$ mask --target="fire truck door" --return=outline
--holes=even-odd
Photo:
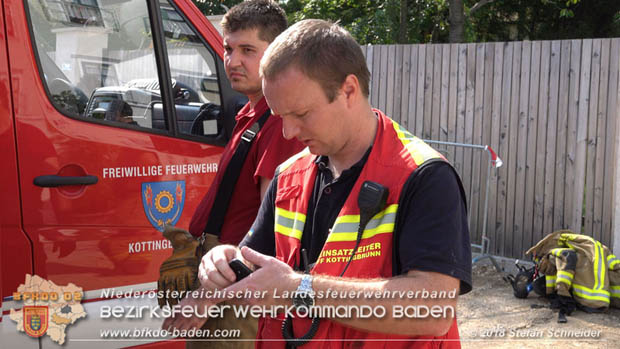
[[[88,318],[80,320],[89,324],[70,329],[71,340],[66,343],[70,348],[83,346],[82,340],[100,338],[96,300],[104,289],[154,290],[160,263],[170,254],[169,246],[160,233],[166,223],[186,228],[193,212],[214,178],[226,130],[222,121],[235,112],[225,107],[233,97],[225,80],[221,58],[179,8],[173,2],[146,0],[65,2],[50,0],[4,0],[17,15],[11,17],[9,26],[16,29],[7,36],[14,95],[17,152],[24,228],[33,245],[34,274],[60,285],[73,283],[84,290]],[[43,337],[43,346],[52,345],[48,337]],[[156,320],[144,326],[159,326]],[[30,40],[22,36],[29,31]]]

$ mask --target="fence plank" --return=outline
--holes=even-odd
[[[503,78],[501,104],[501,114],[500,135],[498,151],[503,154],[504,166],[499,169],[498,174],[498,199],[497,220],[502,223],[499,227],[498,233],[502,236],[501,245],[501,255],[512,255],[511,248],[507,245],[512,244],[512,227],[508,225],[507,217],[509,213],[508,211],[508,173],[509,164],[513,162],[513,158],[509,155],[509,141],[510,101],[512,81],[513,57],[514,45],[505,42],[503,56],[503,69],[502,74]]]
[[[558,118],[559,104],[559,91],[561,56],[561,42],[555,40],[551,45],[550,69],[548,106],[547,121],[547,135],[545,157],[545,181],[544,204],[544,208],[543,231],[550,232],[554,230],[556,220],[555,209],[556,202],[555,199],[556,185],[555,187],[557,156],[556,158]]]
[[[485,45],[481,43],[475,45],[475,66],[474,89],[473,122],[473,131],[472,144],[483,144],[483,130],[482,130],[484,86],[485,66]],[[480,238],[482,230],[482,218],[480,215],[484,198],[484,193],[482,189],[484,185],[483,179],[486,180],[486,171],[484,178],[481,175],[481,162],[486,163],[486,155],[483,150],[472,149],[472,187],[471,222],[471,226],[476,234],[476,239]]]
[[[458,47],[459,52],[458,55],[458,71],[457,94],[457,111],[456,115],[457,119],[456,124],[456,143],[463,143],[465,135],[465,119],[466,97],[466,82],[467,46],[464,44],[459,44]],[[454,151],[454,165],[463,179],[463,152],[462,148],[456,148]],[[464,187],[466,195],[468,194],[468,187],[466,183],[466,179],[464,179]],[[469,205],[469,196],[467,199]]]
[[[549,116],[547,112],[548,108],[549,96],[550,63],[551,53],[551,41],[543,41],[541,47],[540,59],[539,80],[537,121],[536,152],[534,199],[534,219],[532,228],[533,234],[532,241],[538,241],[550,231],[545,231],[544,225],[545,215],[544,198],[545,200],[545,178],[549,175],[547,174],[546,161],[547,128]]]
[[[521,256],[523,252],[523,244],[527,239],[527,234],[524,230],[524,203],[525,197],[526,179],[525,172],[527,152],[527,126],[528,96],[529,82],[530,78],[529,73],[531,54],[531,42],[523,42],[519,56],[521,60],[520,67],[514,67],[520,71],[519,80],[517,87],[517,93],[513,92],[513,96],[519,99],[513,99],[516,105],[513,107],[517,114],[512,114],[516,128],[511,129],[511,135],[516,135],[516,139],[513,150],[515,152],[513,158],[516,162],[514,169],[514,180],[510,181],[515,187],[513,233],[513,255]]]
[[[379,104],[379,109],[386,111],[387,107],[388,95],[387,97],[388,89],[388,76],[390,63],[389,50],[390,45],[380,45],[380,52],[381,60],[380,75],[381,83],[380,81]]]
[[[522,42],[515,42],[512,63],[513,66],[512,71],[510,107],[510,114],[508,138],[507,171],[507,176],[508,184],[507,191],[514,195],[508,198],[507,206],[506,223],[507,228],[511,232],[512,240],[509,249],[511,255],[519,255],[520,251],[514,247],[519,244],[518,240],[522,239],[522,233],[519,226],[515,227],[515,197],[517,192],[516,188],[516,175],[518,163],[517,139],[518,135],[519,120],[518,116],[520,92],[519,94],[520,83],[521,61]]]
[[[425,80],[426,57],[426,53],[427,49],[430,45],[422,45],[419,47],[418,58],[417,83],[416,112],[416,115],[414,132],[416,136],[423,138],[424,108]]]
[[[605,147],[607,124],[607,114],[609,79],[610,57],[611,39],[603,39],[601,43],[601,62],[598,107],[597,122],[597,146],[595,158],[596,160],[596,170],[594,194],[594,208],[593,231],[598,231],[603,232],[603,203],[605,164]]]
[[[574,222],[573,215],[573,207],[575,206],[574,197],[574,191],[576,187],[576,183],[575,176],[577,169],[575,162],[576,158],[577,119],[579,108],[579,91],[580,83],[581,53],[582,49],[581,44],[581,40],[571,40],[571,59],[569,76],[570,78],[568,108],[567,139],[566,140],[566,166],[564,194],[564,224],[571,230],[578,233],[580,232],[580,226]]]
[[[407,129],[408,129],[409,110],[410,78],[411,68],[411,62],[410,47],[405,45],[400,46],[400,51],[402,66],[402,72],[397,71],[396,74],[402,75],[400,94],[400,102],[399,106],[400,112],[399,111],[401,125]]]
[[[449,92],[448,115],[448,141],[452,142],[456,142],[457,116],[457,111],[458,72],[458,61],[459,49],[458,45],[452,45],[450,55],[450,79]]]
[[[593,230],[594,211],[594,197],[596,169],[597,125],[597,117],[599,92],[601,60],[601,39],[593,40],[591,58],[591,70],[589,90],[590,94],[589,99],[588,118],[586,149],[587,156],[585,170],[585,187],[584,191],[585,199],[585,217],[584,224],[582,228],[585,233],[593,236],[596,240],[601,240],[601,230],[597,231]]]
[[[396,58],[395,51],[396,47],[393,45],[386,46],[387,63],[386,82],[386,104],[383,110],[385,111],[386,115],[390,116],[394,115],[394,110],[395,106],[393,102],[394,102],[394,92],[396,80],[395,75]]]
[[[442,51],[444,45],[434,45],[433,59],[434,65],[432,80],[432,97],[431,120],[430,138],[434,140],[439,140],[440,114],[441,81],[442,57]]]
[[[403,45],[396,45],[394,48],[394,55],[395,59],[394,70],[392,74],[394,77],[394,84],[392,92],[393,97],[390,103],[392,106],[392,112],[388,115],[402,125],[401,109],[402,105],[402,91],[406,89],[403,85],[403,77],[406,69],[403,63]]]
[[[615,164],[617,157],[615,143],[617,135],[617,119],[619,113],[617,103],[618,97],[620,61],[620,38],[616,38],[611,40],[608,99],[607,111],[609,116],[607,119],[605,161],[605,165],[603,204],[603,241],[609,245],[611,244],[612,238],[613,196]]]
[[[564,191],[566,184],[565,180],[566,166],[566,144],[568,116],[569,85],[570,79],[569,75],[571,55],[571,46],[570,41],[561,41],[561,48],[560,77],[560,86],[562,86],[559,92],[558,109],[558,118],[556,138],[556,151],[555,188],[554,223],[553,225],[554,229],[561,228],[568,228],[564,219]]]
[[[375,46],[372,46],[372,48],[369,52],[369,56],[371,59],[372,65],[370,70],[371,74],[371,104],[374,106],[379,107],[379,102],[380,84],[379,86],[381,80],[380,75],[380,46],[379,45]]]
[[[423,128],[420,133],[424,139],[431,139],[432,111],[433,85],[433,75],[434,65],[435,61],[433,56],[434,54],[434,45],[427,45],[425,63],[426,61],[424,80],[424,97],[423,120]]]
[[[523,224],[524,238],[522,248],[523,252],[530,247],[541,238],[538,235],[534,236],[536,231],[533,228],[535,214],[534,210],[535,202],[535,196],[534,192],[536,181],[536,173],[539,169],[536,166],[536,162],[537,154],[536,150],[537,142],[538,113],[540,74],[541,52],[542,42],[532,42],[529,67],[528,108],[526,116],[527,126],[526,145],[523,149],[527,151],[524,173],[525,179],[525,190],[523,220]]]
[[[415,134],[415,122],[417,114],[417,93],[418,79],[417,75],[418,67],[419,51],[420,45],[412,45],[411,48],[410,73],[409,74],[409,85],[410,91],[408,101],[408,105],[409,111],[407,117],[408,120],[407,125],[407,129],[413,134]]]
[[[485,90],[487,86],[491,87],[485,95],[485,125],[488,125],[489,139],[488,143],[494,151],[499,152],[500,124],[502,78],[503,50],[503,45],[499,43],[487,43],[487,55],[489,61],[485,71],[489,72],[488,84],[485,83]],[[491,178],[489,185],[489,200],[487,210],[487,224],[490,243],[489,251],[494,254],[498,254],[499,250],[498,223],[496,219],[498,202],[497,195],[497,168],[492,168],[490,172]],[[505,155],[497,153],[501,159]],[[488,124],[486,120],[489,120]]]
[[[493,78],[491,121],[491,133],[490,144],[500,157],[505,161],[505,156],[500,150],[500,142],[502,130],[501,127],[501,116],[502,104],[501,100],[502,94],[502,86],[503,56],[505,44],[500,43],[492,43],[493,55]],[[504,221],[499,220],[499,213],[500,199],[498,193],[498,182],[499,170],[495,168],[491,170],[491,180],[489,192],[488,224],[490,232],[489,236],[491,244],[491,249],[492,253],[497,254],[504,253],[501,247],[505,238],[501,230]]]
[[[592,52],[592,40],[583,40],[581,43],[581,51],[579,81],[579,88],[577,100],[577,119],[575,124],[576,130],[575,134],[574,183],[572,200],[571,226],[573,230],[578,233],[582,232],[582,215],[584,194],[586,157],[586,144],[588,121],[588,115],[590,92],[591,58]],[[582,233],[591,234],[588,230]]]
[[[449,98],[450,74],[450,62],[452,45],[443,45],[441,69],[441,92],[440,107],[439,140],[444,141],[448,141],[448,120]]]
[[[474,116],[474,88],[476,77],[476,44],[467,44],[467,55],[465,79],[465,116],[464,120],[465,124],[465,131],[463,143],[468,144],[473,144]],[[471,222],[472,212],[471,208],[474,204],[474,200],[475,196],[473,192],[474,184],[474,179],[472,176],[472,149],[462,149],[463,157],[462,171],[465,188],[469,203],[468,218],[471,226]]]

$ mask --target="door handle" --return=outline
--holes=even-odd
[[[60,186],[81,185],[92,185],[98,183],[98,177],[93,175],[77,176],[69,176],[47,175],[35,177],[34,182],[33,180],[34,185],[42,187],[56,187]]]

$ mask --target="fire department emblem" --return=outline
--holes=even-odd
[[[34,337],[40,337],[45,334],[48,328],[48,306],[24,306],[23,309],[24,320],[23,322],[24,330],[29,336]]]
[[[142,200],[145,214],[151,224],[158,230],[163,231],[165,225],[175,225],[179,219],[183,210],[185,195],[185,181],[166,181],[162,182],[154,182],[142,183]]]

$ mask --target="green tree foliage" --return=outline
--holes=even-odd
[[[244,0],[192,0],[195,5],[199,8],[202,13],[208,16],[211,15],[220,15],[225,13],[227,8],[229,8],[243,1]]]
[[[466,41],[545,40],[616,37],[620,36],[620,0],[512,0],[510,1],[495,1],[488,4],[469,16],[466,25]],[[466,6],[472,2],[465,1]]]
[[[287,12],[291,23],[310,18],[319,18],[337,21],[343,26],[350,31],[360,44],[393,44],[398,42],[400,19],[400,0],[289,0],[280,2]],[[447,38],[447,3],[443,0],[407,0],[407,6],[406,41],[410,43],[440,41]]]
[[[464,38],[455,41],[475,42],[488,41],[539,40],[615,37],[620,36],[620,0],[459,0],[463,3],[464,21]],[[303,19],[318,18],[336,21],[350,31],[360,44],[394,44],[399,42],[399,30],[401,23],[401,0],[279,0],[280,4],[286,11],[291,24]],[[406,28],[405,42],[409,43],[450,42],[449,9],[457,0],[406,0]],[[193,0],[204,14],[222,14],[226,11],[220,4],[230,7],[242,0]]]

